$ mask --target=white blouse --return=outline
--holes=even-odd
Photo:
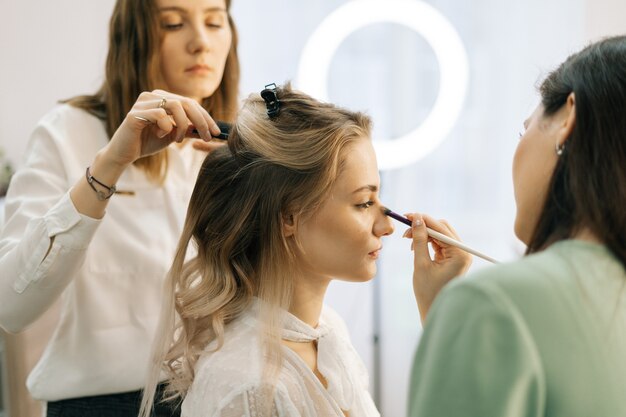
[[[126,193],[112,195],[103,220],[96,220],[78,213],[69,197],[69,189],[82,177],[98,151],[108,143],[108,137],[102,121],[82,110],[68,105],[56,107],[39,122],[29,142],[23,167],[13,177],[5,202],[5,220],[0,237],[0,327],[16,333],[30,324],[58,298],[62,299],[60,321],[41,359],[29,376],[28,386],[33,397],[48,401],[137,390],[143,387],[162,298],[162,282],[171,264],[199,167],[206,154],[195,150],[189,145],[182,148],[170,145],[168,175],[162,187],[150,182],[143,171],[133,166],[128,168],[117,183],[117,189]]]
[[[306,341],[317,340],[318,348],[317,368],[327,381],[326,389],[305,362],[292,350],[283,345],[283,364],[272,399],[275,409],[274,416],[331,417],[345,417],[344,410],[352,417],[372,417],[380,415],[368,391],[368,377],[366,368],[350,342],[348,332],[342,319],[330,307],[324,306],[318,327],[314,329],[289,313],[284,312],[282,339],[293,341]],[[266,415],[264,406],[268,399],[263,397],[264,389],[263,372],[265,362],[262,345],[261,324],[258,318],[258,300],[249,310],[226,327],[224,345],[217,352],[206,352],[196,364],[195,379],[182,405],[182,417],[260,417]]]

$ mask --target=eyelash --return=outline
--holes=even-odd
[[[176,30],[182,28],[182,23],[178,23],[180,24],[164,24],[163,27],[164,29],[169,30]]]
[[[366,209],[374,205],[374,202],[370,200],[364,203],[358,204],[355,206],[362,209]]]
[[[165,24],[164,23],[163,28],[169,31],[173,31],[181,29],[183,27],[183,23],[179,23],[177,24]],[[210,24],[208,23],[205,25],[211,29],[220,29],[224,26],[217,24]]]

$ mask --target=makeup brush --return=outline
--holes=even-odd
[[[429,236],[437,240],[442,242],[459,248],[469,253],[479,257],[488,261],[495,264],[500,263],[492,258],[477,251],[458,241],[438,232],[431,229],[427,227],[427,232]],[[407,218],[394,212],[384,206],[383,210],[384,214],[392,218],[409,226],[412,226],[412,222]]]

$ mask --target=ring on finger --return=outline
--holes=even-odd
[[[161,97],[161,100],[159,106],[158,104],[158,108],[165,109],[165,108],[167,101],[165,97]]]
[[[152,121],[144,117],[135,115],[133,117],[138,120],[148,123],[152,124]]]

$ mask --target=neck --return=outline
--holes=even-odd
[[[326,277],[312,276],[301,274],[295,282],[291,304],[289,308],[289,312],[315,329],[319,322],[324,298],[330,279]]]
[[[581,240],[594,243],[602,243],[602,241],[592,232],[587,228],[583,227],[572,237],[575,239]]]

